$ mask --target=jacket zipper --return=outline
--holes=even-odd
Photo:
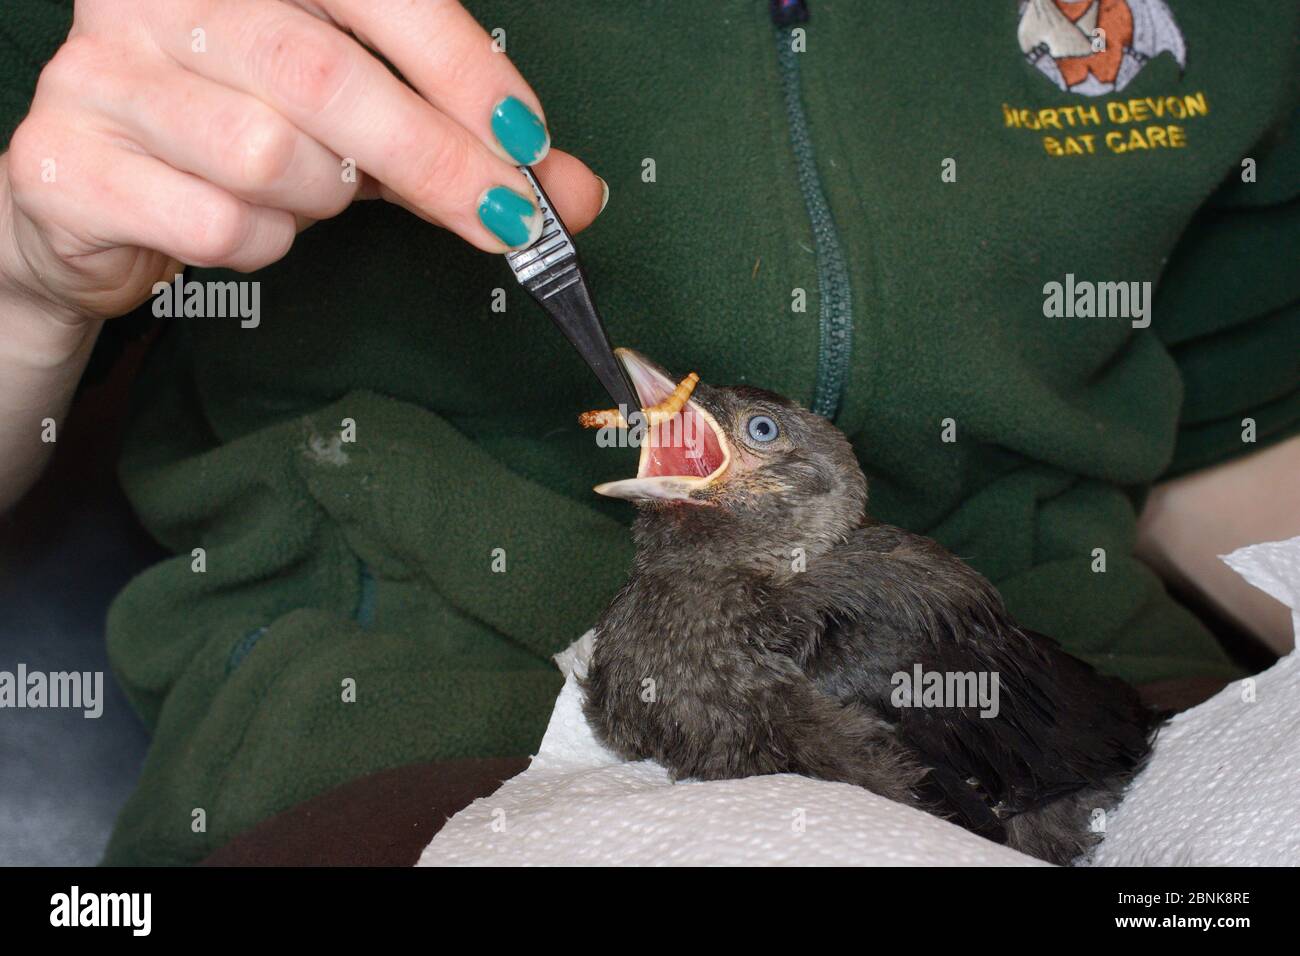
[[[833,421],[840,411],[849,367],[853,328],[851,290],[842,247],[817,168],[814,149],[803,104],[799,61],[800,53],[794,51],[792,31],[808,18],[806,3],[801,0],[771,0],[770,6],[785,106],[799,185],[810,220],[814,241],[819,293],[819,347],[811,410]]]

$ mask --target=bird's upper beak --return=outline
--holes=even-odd
[[[693,372],[679,384],[661,367],[633,350],[620,348],[615,353],[628,373],[644,412],[643,421],[634,424],[629,433],[629,440],[640,444],[640,458],[636,478],[600,484],[593,489],[599,494],[633,500],[662,500],[696,502],[692,493],[710,486],[725,474],[731,462],[731,450],[727,437],[712,415],[691,397],[699,378]],[[585,427],[628,427],[618,409],[585,413],[579,419]]]

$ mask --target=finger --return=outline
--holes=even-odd
[[[50,119],[28,127],[23,135],[39,140],[38,152],[50,158],[58,172],[54,182],[21,184],[23,210],[44,227],[55,227],[56,234],[74,237],[90,251],[118,246],[150,248],[196,266],[223,266],[247,273],[281,259],[295,238],[296,222],[291,212],[250,205],[214,185],[143,154],[101,143],[86,134],[84,116]]]
[[[570,233],[576,233],[586,228],[601,213],[608,198],[607,185],[579,159],[558,149],[552,149],[547,156],[535,169],[543,188]]]
[[[356,176],[350,176],[339,158],[258,99],[168,64],[155,69],[101,69],[92,88],[74,94],[149,154],[212,183],[255,206],[278,208],[315,219],[334,217],[349,205],[357,189]]]
[[[558,149],[552,149],[544,161],[535,168],[543,188],[566,227],[572,233],[577,233],[588,227],[603,210],[608,198],[607,185],[578,159]],[[410,207],[405,200],[380,184],[374,196],[399,205],[419,215],[419,211]]]
[[[514,164],[531,165],[541,162],[550,148],[550,138],[539,100],[503,51],[461,4],[455,0],[427,0],[415,4],[398,0],[319,0],[320,6],[339,24],[349,29],[389,60],[425,99],[476,136],[503,159]]]
[[[180,5],[165,4],[153,26],[159,44],[180,66],[257,97],[313,138],[385,184],[424,217],[450,229],[484,251],[500,252],[531,243],[540,231],[541,222],[527,182],[515,168],[497,157],[466,129],[432,107],[351,38],[297,8],[248,0],[226,0],[208,7],[204,16],[205,52],[196,52],[189,41],[194,25]]]

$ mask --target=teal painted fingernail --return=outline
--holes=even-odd
[[[478,215],[484,226],[506,245],[515,248],[526,246],[536,239],[540,232],[542,223],[536,207],[529,199],[504,186],[495,186],[485,192],[478,206]]]
[[[548,151],[550,143],[548,131],[535,113],[516,97],[510,95],[497,104],[492,114],[491,127],[494,135],[501,146],[518,164],[531,165],[541,160]]]

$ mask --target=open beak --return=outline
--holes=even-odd
[[[658,500],[699,502],[691,494],[710,486],[725,474],[731,462],[731,452],[728,440],[712,415],[691,398],[699,379],[694,372],[676,384],[664,369],[633,350],[620,348],[614,352],[630,376],[644,414],[644,422],[636,424],[630,433],[641,444],[637,477],[598,485],[594,489],[598,494],[632,500]],[[617,409],[583,413],[579,420],[586,428],[629,427]]]

